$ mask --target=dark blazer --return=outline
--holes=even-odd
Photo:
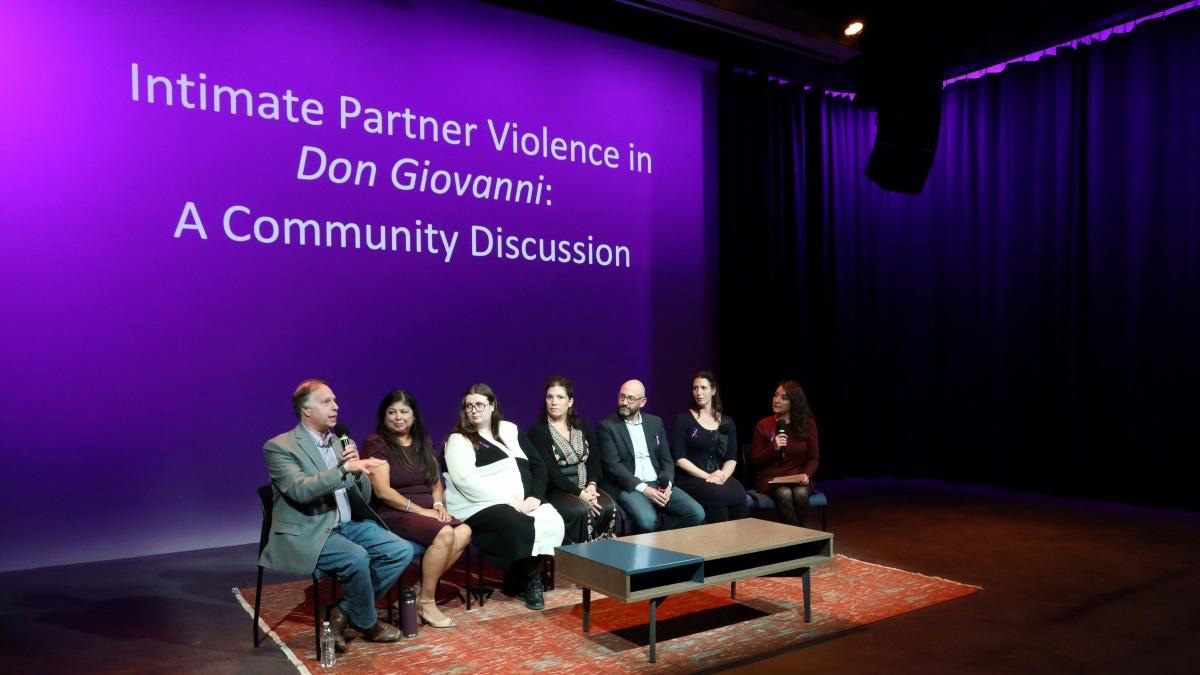
[[[635,465],[631,438],[626,423],[615,413],[599,423],[597,434],[597,444],[599,448],[605,476],[610,491],[633,491],[641,481],[634,475]],[[657,479],[660,487],[673,480],[675,464],[671,456],[666,433],[661,418],[642,411],[641,415],[643,422],[642,426],[651,460],[657,472]]]
[[[580,491],[576,481],[564,474],[554,458],[551,436],[548,421],[537,422],[525,434],[531,446],[528,450],[533,486],[531,492],[533,496],[545,501],[549,493],[555,491],[578,495]],[[588,482],[595,482],[599,488],[603,488],[604,483],[602,462],[599,449],[588,425],[584,421],[582,429],[585,442],[589,449],[589,456],[585,463]]]

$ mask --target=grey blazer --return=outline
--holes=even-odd
[[[354,520],[370,519],[387,528],[369,505],[372,494],[371,484],[360,475],[348,474],[344,479],[338,466],[329,470],[310,433],[300,424],[291,430],[267,441],[263,449],[273,488],[274,498],[270,536],[258,562],[261,566],[294,574],[311,574],[315,569],[319,555],[335,524],[337,507],[333,492],[345,487]]]
[[[641,481],[634,475],[635,465],[632,443],[628,428],[621,417],[615,413],[599,423],[597,433],[597,443],[603,465],[605,481],[610,486],[608,491],[632,491]],[[663,487],[674,478],[674,464],[667,441],[667,436],[661,418],[642,411],[642,426],[651,460],[656,470],[659,486]]]

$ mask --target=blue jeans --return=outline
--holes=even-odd
[[[342,524],[334,528],[318,556],[317,569],[335,575],[342,584],[344,597],[338,606],[349,619],[350,624],[357,629],[368,629],[375,625],[377,618],[375,604],[395,583],[414,557],[414,548],[410,543],[372,521],[355,521]]]
[[[659,507],[642,493],[635,491],[619,491],[616,495],[616,499],[631,518],[636,532],[647,532],[654,531],[657,520],[656,508],[662,508],[664,515],[662,529],[666,530],[697,525],[704,521],[705,513],[700,504],[678,487],[673,487],[666,507]],[[657,487],[657,481],[646,483],[650,487]]]

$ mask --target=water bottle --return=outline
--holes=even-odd
[[[402,593],[401,616],[401,627],[404,637],[409,638],[417,637],[418,631],[417,600],[414,590],[410,587],[405,587]]]
[[[336,659],[335,642],[331,626],[329,621],[325,620],[320,640],[320,662],[322,667],[327,668],[332,668],[335,664]]]

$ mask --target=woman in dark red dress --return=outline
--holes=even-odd
[[[807,510],[808,498],[814,489],[812,477],[818,467],[819,455],[817,427],[805,394],[797,382],[785,381],[779,384],[772,399],[772,415],[760,420],[756,426],[752,441],[752,460],[756,470],[756,486],[759,492],[770,495],[782,520],[790,524],[803,526]],[[784,476],[796,476],[795,481],[787,484],[770,484],[771,479]]]
[[[435,594],[438,579],[453,565],[470,542],[471,531],[469,526],[450,516],[443,503],[443,487],[434,446],[425,428],[417,402],[408,391],[399,389],[389,392],[378,406],[376,431],[365,439],[361,456],[385,459],[388,465],[373,470],[370,476],[377,512],[396,535],[427,547],[423,556],[417,612],[423,621],[435,627],[448,627],[454,624],[436,607]]]

